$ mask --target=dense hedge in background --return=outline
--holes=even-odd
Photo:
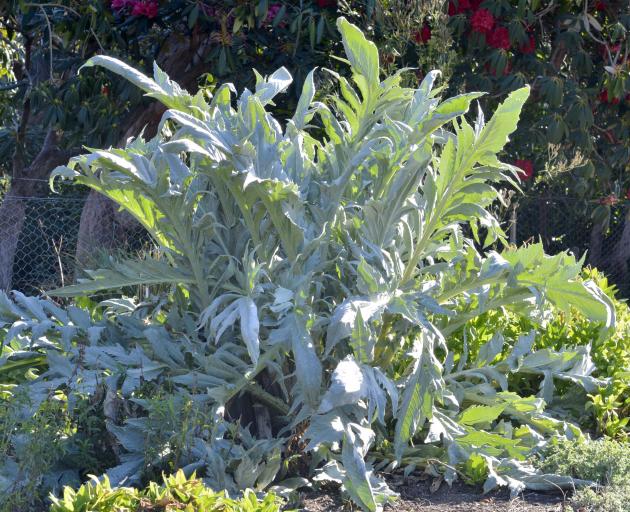
[[[419,76],[436,67],[445,71],[451,93],[473,90],[484,90],[493,92],[484,102],[491,109],[501,95],[526,83],[532,85],[532,94],[525,106],[515,141],[507,149],[513,162],[523,168],[528,188],[533,194],[560,195],[569,194],[582,199],[574,202],[574,212],[567,212],[567,222],[572,213],[591,213],[595,220],[607,221],[611,205],[628,199],[630,186],[630,38],[630,6],[626,0],[614,1],[567,0],[560,2],[489,0],[452,0],[448,2],[427,2],[419,9],[410,8],[403,0],[384,0],[376,14],[367,9],[357,9],[355,15],[365,26],[374,20],[374,33],[390,67],[417,66]]]
[[[30,96],[30,108],[38,117],[39,123],[30,129],[30,151],[36,152],[47,125],[51,123],[64,131],[66,146],[85,144],[92,146],[118,143],[122,118],[141,101],[141,96],[132,87],[101,72],[77,75],[75,69],[91,55],[99,52],[117,56],[149,70],[155,58],[177,53],[179,45],[198,48],[198,55],[182,66],[182,70],[202,63],[207,72],[199,76],[198,85],[212,87],[217,78],[228,79],[243,86],[255,83],[251,68],[255,67],[264,73],[284,65],[292,70],[300,87],[306,71],[319,64],[330,65],[328,49],[337,36],[333,34],[334,10],[329,2],[320,0],[275,4],[229,0],[197,2],[178,0],[168,2],[115,0],[111,2],[99,0],[26,3],[13,0],[0,7],[0,23],[2,51],[0,55],[0,79],[3,90],[0,94],[0,169],[9,164],[22,100]],[[31,60],[36,66],[37,76],[27,77],[24,72],[25,46],[31,46]]]

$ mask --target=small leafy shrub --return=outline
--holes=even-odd
[[[47,489],[56,489],[65,484],[78,485],[87,473],[99,473],[107,469],[107,462],[113,455],[105,440],[108,434],[100,407],[84,397],[72,396],[76,403],[69,406],[67,396],[59,390],[41,401],[25,394],[26,388],[5,385],[0,393],[0,456],[5,462],[0,468],[0,492],[3,496],[0,506],[0,511],[29,510],[45,502]]]
[[[594,441],[578,441],[561,440],[550,443],[545,451],[538,465],[545,471],[569,475],[584,480],[588,480],[603,485],[624,483],[630,473],[630,445],[606,439]]]
[[[601,325],[592,321],[574,308],[568,311],[550,310],[549,315],[539,326],[531,319],[505,311],[490,311],[468,322],[464,329],[454,334],[448,341],[449,348],[456,353],[461,352],[465,343],[469,354],[475,356],[481,346],[489,341],[497,330],[502,331],[507,339],[513,340],[536,329],[534,347],[538,350],[546,349],[557,350],[571,346],[590,346],[592,361],[594,365],[593,376],[602,379],[602,385],[589,394],[573,386],[563,405],[578,423],[596,433],[622,439],[628,436],[627,426],[630,414],[630,346],[627,341],[630,337],[630,310],[625,301],[616,299],[616,289],[608,284],[607,279],[595,269],[585,268],[581,279],[594,281],[608,296],[615,309],[616,324],[613,330],[602,335]],[[536,376],[529,376],[518,383],[521,390],[536,390],[539,380]],[[508,342],[500,358],[507,357],[510,344]],[[587,404],[586,411],[583,406],[585,400]],[[565,384],[565,392],[569,390]]]
[[[570,503],[577,512],[589,511],[588,512],[630,512],[630,502],[627,497],[630,496],[630,484],[626,483],[597,489],[591,488],[584,488],[577,491],[571,498]]]
[[[261,501],[253,491],[245,491],[242,498],[232,499],[224,492],[214,492],[193,475],[188,479],[181,470],[171,476],[165,476],[162,485],[152,482],[143,490],[126,487],[113,488],[106,476],[101,482],[94,477],[91,482],[84,484],[77,491],[65,486],[62,497],[51,496],[50,512],[138,512],[151,510],[193,512],[279,512],[282,501],[272,493],[268,493]]]
[[[293,81],[284,67],[267,77],[256,74],[256,86],[235,98],[232,84],[221,85],[213,96],[188,94],[156,66],[153,79],[115,59],[101,55],[88,61],[124,77],[166,106],[156,138],[131,140],[125,149],[93,150],[56,169],[52,179],[67,178],[107,196],[143,224],[159,250],[159,258],[148,252],[141,259],[111,260],[74,285],[49,294],[72,298],[143,285],[147,291],[141,298],[112,295],[88,311],[76,303],[62,309],[50,299],[0,294],[0,319],[6,343],[13,346],[0,367],[44,360],[40,376],[19,385],[42,403],[55,390],[91,397],[106,389],[103,412],[115,459],[106,472],[112,485],[140,485],[157,470],[177,466],[196,471],[215,489],[290,489],[306,483],[305,477],[336,483],[364,510],[378,511],[394,496],[379,472],[433,466],[449,484],[460,476],[484,483],[485,490],[507,485],[514,494],[527,487],[548,488],[573,485],[571,478],[542,474],[528,462],[529,455],[555,436],[581,437],[580,429],[554,407],[554,397],[572,382],[593,393],[602,383],[594,376],[588,346],[534,350],[536,328],[555,311],[579,311],[605,334],[615,324],[614,307],[594,281],[580,279],[581,263],[569,254],[545,255],[541,244],[509,248],[499,222],[490,210],[502,187],[517,185],[518,169],[498,160],[530,91],[526,86],[511,93],[487,122],[480,109],[471,125],[467,112],[482,93],[473,92],[442,100],[433,86],[440,73],[430,72],[416,90],[403,86],[401,72],[381,79],[378,50],[356,27],[342,17],[338,21],[352,80],[331,73],[339,92],[325,101],[315,101],[316,73],[309,73],[296,109],[289,119],[276,119],[268,110]],[[498,329],[472,353],[465,339],[460,347],[449,347],[450,336],[489,311],[507,312],[532,320],[533,330],[511,339]],[[532,377],[531,390],[514,384]]]
[[[45,497],[42,490],[50,486],[50,481],[46,482],[53,472],[58,461],[64,455],[64,436],[68,434],[69,418],[64,414],[65,408],[62,402],[53,398],[42,404],[34,415],[30,415],[29,400],[18,391],[18,396],[8,393],[0,399],[0,455],[5,461],[0,472],[0,494],[3,498],[0,502],[0,511],[6,512],[40,504]]]
[[[571,498],[572,505],[578,510],[586,510],[594,512],[630,512],[630,481],[628,477],[630,473],[630,445],[602,439],[597,441],[579,442],[563,441],[551,443],[538,463],[539,467],[546,472],[569,475],[582,480],[587,480],[595,483],[597,487],[588,487],[577,490]]]

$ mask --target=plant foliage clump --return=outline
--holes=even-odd
[[[540,456],[537,464],[543,471],[564,474],[593,482],[595,486],[577,490],[571,498],[571,502],[575,509],[597,512],[628,512],[630,508],[630,503],[628,499],[630,495],[630,482],[628,478],[630,471],[630,448],[628,444],[616,442],[611,440],[585,441],[578,442],[565,440],[557,442],[550,443]]]
[[[465,116],[481,93],[464,94],[441,101],[433,85],[440,73],[431,72],[416,90],[401,86],[401,72],[381,80],[377,47],[342,17],[338,21],[352,80],[333,74],[340,92],[327,102],[315,101],[315,72],[309,73],[294,115],[282,123],[267,110],[292,81],[284,67],[235,98],[231,83],[218,88],[213,97],[188,94],[156,67],[153,80],[115,59],[99,55],[86,63],[116,72],[168,107],[154,140],[131,140],[125,149],[94,149],[55,171],[52,179],[67,178],[98,191],[134,216],[153,237],[161,257],[113,261],[77,284],[51,293],[60,296],[79,296],[140,285],[150,290],[143,299],[111,298],[87,310],[74,305],[64,311],[49,300],[0,295],[0,319],[7,348],[3,366],[35,358],[46,360],[46,371],[24,385],[40,404],[54,390],[83,395],[105,394],[103,406],[108,431],[117,443],[117,464],[106,472],[112,484],[139,482],[157,468],[174,466],[196,471],[215,489],[290,489],[308,482],[297,475],[336,482],[364,510],[379,510],[393,495],[378,470],[430,466],[450,483],[459,477],[485,482],[485,490],[507,485],[512,491],[573,485],[572,478],[540,473],[526,459],[554,436],[579,437],[581,431],[554,410],[554,387],[557,380],[593,391],[600,385],[587,347],[532,351],[536,330],[508,341],[499,330],[474,353],[449,350],[447,340],[470,321],[489,311],[509,311],[540,324],[546,322],[552,307],[565,311],[574,308],[606,329],[614,324],[614,307],[594,282],[580,280],[581,263],[569,254],[545,255],[540,244],[508,248],[500,224],[488,209],[505,185],[517,186],[517,169],[498,160],[530,91],[527,87],[512,92],[487,122],[480,109],[472,125]],[[195,411],[171,424],[159,421],[154,397],[167,391],[185,411]],[[529,395],[509,384],[520,375],[537,376],[538,388]]]
[[[259,500],[253,492],[249,491],[240,499],[232,499],[224,492],[215,493],[193,476],[188,479],[180,469],[174,476],[165,476],[163,485],[152,482],[142,491],[127,487],[112,488],[107,476],[101,481],[94,477],[92,481],[83,485],[76,491],[66,487],[62,498],[51,497],[52,501],[50,512],[98,512],[158,510],[192,512],[202,511],[213,512],[279,512],[281,501],[272,493],[267,494],[263,500]]]

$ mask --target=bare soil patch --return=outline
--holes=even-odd
[[[572,510],[566,501],[566,497],[559,493],[546,493],[526,492],[514,499],[510,499],[509,492],[505,491],[492,492],[484,495],[479,488],[457,483],[450,487],[443,483],[437,491],[431,493],[431,482],[425,481],[418,481],[393,487],[401,496],[392,506],[388,506],[385,510],[401,512],[559,512]],[[299,510],[307,512],[349,511],[354,510],[351,503],[345,502],[337,491],[333,489],[327,492],[322,491],[305,493]]]

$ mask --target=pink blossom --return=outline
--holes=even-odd
[[[268,6],[267,15],[264,22],[265,24],[269,24],[272,23],[280,11],[281,9],[281,5],[277,3],[275,3]]]

